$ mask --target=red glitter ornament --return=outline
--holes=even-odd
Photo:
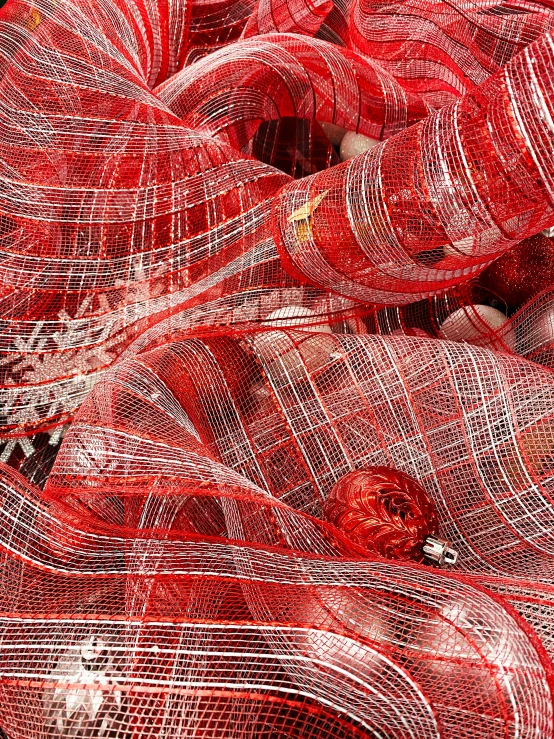
[[[553,285],[554,281],[554,240],[541,234],[524,240],[498,259],[482,273],[479,281],[481,285],[489,290],[504,301],[510,309],[516,309],[522,306],[539,293]]]
[[[438,523],[434,504],[420,484],[401,471],[382,466],[376,466],[353,471],[345,475],[334,485],[324,506],[324,512],[329,521],[346,533],[349,538],[372,552],[391,559],[423,561],[423,544],[428,536],[438,532]]]

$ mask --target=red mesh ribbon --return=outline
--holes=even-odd
[[[272,200],[288,177],[222,143],[221,137],[272,162],[290,158],[289,171],[311,171],[310,156],[322,163],[333,158],[315,142],[316,128],[295,128],[296,149],[274,154],[271,143],[284,135],[286,116],[298,122],[316,117],[384,138],[426,114],[420,96],[380,66],[327,40],[277,36],[229,45],[250,17],[245,6],[211,4],[162,6],[97,0],[82,11],[66,2],[29,4],[13,0],[3,9],[0,152],[4,163],[0,230],[3,329],[0,401],[5,410],[4,433],[23,433],[65,421],[84,398],[94,380],[134,338],[168,314],[202,308],[188,324],[257,321],[281,305],[311,305],[330,287],[349,300],[329,299],[325,310],[344,308],[350,300],[394,304],[408,303],[468,279],[519,239],[543,227],[551,216],[549,167],[551,42],[548,34],[525,49],[502,70],[461,99],[356,160],[288,185],[272,206]],[[207,50],[228,44],[198,65],[184,66],[203,44]],[[504,14],[507,39],[528,10]],[[478,22],[497,33],[498,15],[484,13]],[[327,37],[342,16],[337,7],[328,16]],[[551,11],[532,7],[547,28]],[[190,131],[189,125],[205,127],[206,134]],[[149,89],[167,80],[157,96]],[[274,230],[267,219],[273,206]],[[284,260],[284,272],[272,236]],[[182,121],[162,101],[165,97]]]
[[[545,516],[550,479],[543,466],[554,388],[549,373],[525,361],[440,341],[272,331],[266,334],[181,339],[117,364],[89,395],[65,441],[42,497],[18,475],[5,469],[2,517],[4,625],[2,649],[2,696],[8,732],[15,736],[56,735],[70,724],[63,702],[103,698],[99,712],[120,735],[132,728],[141,737],[158,721],[191,736],[236,736],[237,723],[251,715],[247,736],[258,736],[262,726],[296,735],[312,715],[310,736],[364,735],[386,730],[404,738],[407,720],[420,736],[464,736],[469,724],[476,735],[517,736],[518,727],[547,736],[551,730],[549,660],[530,628],[504,603],[458,575],[444,576],[423,566],[392,564],[365,554],[315,517],[331,485],[353,466],[387,463],[418,477],[435,498],[443,531],[461,553],[461,568],[532,605],[533,599],[517,581],[530,574],[547,588],[551,578],[551,529]],[[104,644],[102,677],[82,685],[81,653],[92,638]],[[29,704],[49,718],[28,724]],[[540,413],[530,387],[541,387],[544,408]],[[34,682],[15,676],[23,667]],[[422,368],[434,366],[432,382]],[[450,407],[438,399],[458,398]],[[390,396],[405,400],[391,405]]]
[[[500,330],[485,325],[472,305],[483,288],[468,281],[514,244],[552,224],[553,53],[550,7],[528,2],[466,5],[345,3],[111,0],[10,0],[0,14],[0,395],[3,463],[10,460],[18,438],[41,431],[21,470],[27,473],[36,452],[44,484],[62,425],[75,417],[43,491],[4,463],[0,475],[0,725],[10,739],[80,739],[346,737],[543,739],[553,734],[552,682],[554,382],[551,372],[515,353],[552,365],[550,329],[551,294],[543,289]],[[435,504],[441,533],[460,554],[455,572],[373,557],[320,517],[332,485],[352,470],[377,465],[392,467],[417,479]],[[454,308],[466,309],[496,352],[436,338]],[[383,142],[342,165],[319,124],[332,123]]]
[[[515,58],[504,69],[464,97],[350,162],[290,184],[279,194],[274,207],[274,234],[284,259],[299,276],[353,298],[369,302],[401,304],[414,301],[469,278],[483,269],[493,258],[524,237],[533,235],[552,220],[551,182],[548,168],[553,132],[545,106],[554,93],[550,89],[553,54],[551,37],[546,35]]]

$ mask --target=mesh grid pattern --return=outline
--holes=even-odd
[[[16,2],[3,8],[0,98],[5,186],[0,197],[4,318],[1,405],[6,409],[3,433],[21,433],[66,421],[107,366],[139,335],[169,314],[202,307],[207,325],[228,322],[231,307],[238,322],[257,321],[278,305],[314,303],[313,295],[332,289],[349,300],[397,305],[433,295],[467,279],[518,240],[549,224],[551,184],[547,157],[551,147],[549,67],[553,59],[548,32],[458,101],[409,126],[429,110],[419,94],[377,63],[329,41],[295,35],[255,38],[235,43],[253,9],[238,4],[174,3],[164,6],[96,0],[82,6],[64,2]],[[289,183],[300,162],[318,156],[323,167],[334,159],[314,128],[316,117],[388,140],[352,162]],[[282,121],[313,121],[296,132],[297,145],[288,177],[270,165],[280,159],[269,143],[287,134]],[[527,41],[548,27],[551,11],[535,9],[544,25],[520,36]],[[202,45],[216,52],[190,66],[190,55]],[[480,23],[496,28],[496,15],[480,15]],[[266,91],[275,91],[277,109],[270,107]],[[250,159],[249,152],[268,158],[269,164]],[[345,14],[337,7],[328,17]]]
[[[345,0],[9,0],[0,13],[0,728],[9,739],[189,739],[377,738],[382,739],[546,739],[553,736],[554,639],[554,326],[551,285],[543,285],[501,325],[488,323],[478,305],[492,298],[478,275],[514,245],[550,227],[553,219],[554,47],[550,6],[526,0],[437,3],[409,0],[393,4]],[[347,472],[369,465],[393,467],[420,481],[436,506],[441,531],[460,555],[450,572],[373,557],[322,518],[331,487]],[[378,144],[347,162],[327,134],[359,133]],[[456,311],[465,328],[446,341],[447,323]]]

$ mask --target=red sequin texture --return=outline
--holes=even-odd
[[[510,308],[515,309],[523,306],[540,293],[554,287],[554,240],[539,234],[519,244],[493,263],[480,277],[480,283],[506,303]]]

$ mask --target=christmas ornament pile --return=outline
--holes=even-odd
[[[290,738],[540,739],[554,736],[554,248],[550,230],[554,225],[554,12],[545,4],[527,1],[459,3],[274,0],[8,0],[0,17],[0,729],[9,739]]]

